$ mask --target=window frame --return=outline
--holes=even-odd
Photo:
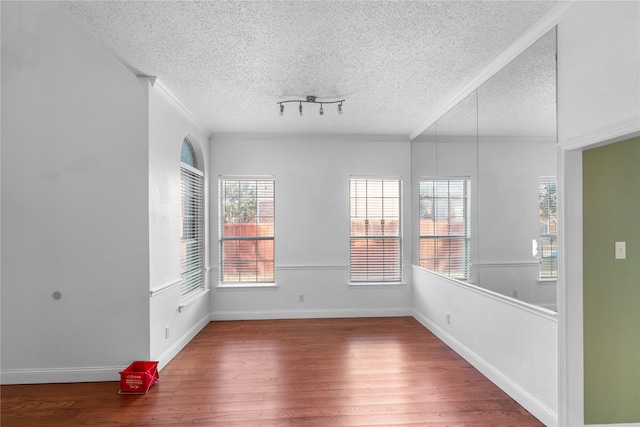
[[[191,152],[194,166],[183,162],[183,151],[181,152],[180,171],[180,290],[180,299],[183,301],[201,292],[206,290],[205,267],[205,173],[197,167],[198,163],[195,151],[189,139],[184,138],[181,150],[186,144]],[[193,207],[187,212],[193,219],[189,221],[185,208],[187,202],[184,197],[190,194],[197,205],[189,204]],[[195,251],[195,258],[190,252],[190,248]]]
[[[275,255],[275,183],[275,178],[272,176],[219,176],[218,183],[219,220],[218,229],[219,267],[219,287],[268,287],[275,286],[276,276]],[[225,199],[227,195],[224,189],[227,183],[237,182],[239,187],[241,182],[253,182],[257,183],[266,181],[271,183],[271,197],[264,201],[271,202],[272,218],[272,222],[262,224],[271,224],[271,235],[258,235],[258,225],[261,222],[253,222],[256,226],[256,236],[225,236],[226,215],[225,211],[226,201]],[[267,250],[272,253],[271,259],[258,258],[257,251],[255,260],[256,264],[256,268],[254,274],[256,280],[243,280],[241,276],[235,280],[225,279],[225,242],[235,242],[240,246],[240,242],[255,242],[255,247],[258,248],[258,242],[272,242],[270,246]],[[271,263],[271,276],[267,278],[269,280],[259,280],[259,263],[263,263],[263,268],[266,263]],[[256,196],[256,201],[254,217],[258,218],[260,206]],[[239,257],[235,262],[242,263]]]
[[[471,278],[471,192],[472,181],[470,176],[456,176],[454,177],[420,177],[418,183],[418,265],[422,268],[455,280],[469,282]],[[449,229],[452,220],[451,195],[451,182],[463,182],[462,201],[463,233],[454,234],[450,233],[429,235],[423,234],[422,227],[423,214],[422,210],[424,197],[422,187],[423,183],[432,182],[435,190],[436,182],[447,182],[447,197],[438,197],[434,194],[433,199],[446,199],[447,211],[446,216],[440,218],[446,219]],[[451,260],[450,250],[446,250],[446,257],[438,257],[439,240],[451,242],[454,238],[463,241],[462,256],[452,258],[461,260],[461,268],[452,269],[450,263],[447,263],[448,267],[445,271],[439,267],[440,261],[447,261]],[[424,257],[422,242],[426,240],[434,241],[434,248],[435,254],[433,258]],[[434,203],[433,214],[433,230],[436,231],[437,227],[438,214],[436,210],[437,203]],[[436,268],[430,268],[424,264],[432,259]],[[452,270],[461,270],[462,274],[452,275]],[[450,243],[445,246],[451,247]]]
[[[403,264],[404,256],[403,249],[404,241],[403,218],[403,182],[402,177],[396,176],[351,176],[349,180],[349,238],[350,242],[349,275],[350,285],[385,285],[402,284],[404,279],[404,268]],[[393,181],[397,183],[397,197],[398,201],[397,210],[397,235],[387,235],[386,232],[382,235],[353,234],[354,216],[353,208],[354,204],[354,196],[352,192],[352,183],[357,180],[372,181],[379,181],[383,187],[385,182]],[[398,272],[394,275],[390,273],[387,277],[386,267],[382,265],[382,272],[378,273],[371,271],[367,268],[365,273],[354,274],[354,259],[357,255],[354,254],[354,242],[358,240],[369,240],[397,241],[397,256],[395,264],[391,269],[396,268]],[[382,215],[381,222],[383,228],[386,220],[393,218]],[[368,215],[364,222],[367,223],[371,220]],[[366,257],[368,261],[368,248]],[[369,198],[368,192],[366,198]]]
[[[539,232],[537,248],[537,255],[539,259],[539,281],[556,281],[558,277],[558,263],[557,259],[558,247],[557,222],[557,178],[553,176],[542,176],[538,182],[538,204],[539,210],[538,214],[539,226]],[[547,220],[543,220],[543,195],[541,191],[543,187],[552,183],[554,189],[553,194],[553,207],[549,206],[548,209],[553,209],[553,221],[550,216]],[[548,257],[543,257],[547,246],[551,255]],[[545,269],[545,258],[551,261],[546,263],[551,268]],[[551,222],[554,223],[555,233],[550,231],[552,227]],[[543,243],[546,240],[550,241],[548,246]]]

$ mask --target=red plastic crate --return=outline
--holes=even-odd
[[[122,371],[120,373],[121,378],[119,394],[145,394],[153,384],[159,379],[159,375],[157,367],[158,363],[157,361],[135,361]]]

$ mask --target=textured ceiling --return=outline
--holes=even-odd
[[[426,119],[440,110],[492,61],[555,6],[558,2],[505,1],[398,1],[390,2],[368,1],[211,1],[207,2],[147,1],[76,1],[59,3],[124,63],[138,74],[156,76],[212,133],[280,133],[406,135],[416,132]],[[319,116],[317,106],[307,105],[301,118],[295,104],[287,104],[284,116],[279,115],[277,101],[317,95],[318,101],[345,98],[344,113],[339,115],[334,105],[325,106],[325,116]]]

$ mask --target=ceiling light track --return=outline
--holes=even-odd
[[[303,112],[303,108],[302,104],[305,103],[320,104],[319,114],[324,116],[324,111],[323,104],[338,104],[338,111],[341,115],[342,111],[342,104],[345,100],[345,99],[330,101],[317,101],[317,98],[314,96],[307,96],[305,100],[292,100],[280,101],[277,103],[280,107],[280,115],[283,115],[284,111],[284,103],[299,103],[299,112],[302,117]]]

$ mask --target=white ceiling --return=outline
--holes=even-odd
[[[155,76],[213,133],[289,133],[381,135],[408,135],[419,133],[425,121],[439,111],[497,57],[560,2],[550,1],[249,1],[74,1],[60,3],[94,36],[137,74]],[[279,115],[277,101],[302,98],[315,94],[319,101],[346,98],[343,115],[338,115],[335,105],[325,106],[325,116],[318,115],[318,106],[307,105],[301,118],[295,104],[286,104],[284,116]]]

